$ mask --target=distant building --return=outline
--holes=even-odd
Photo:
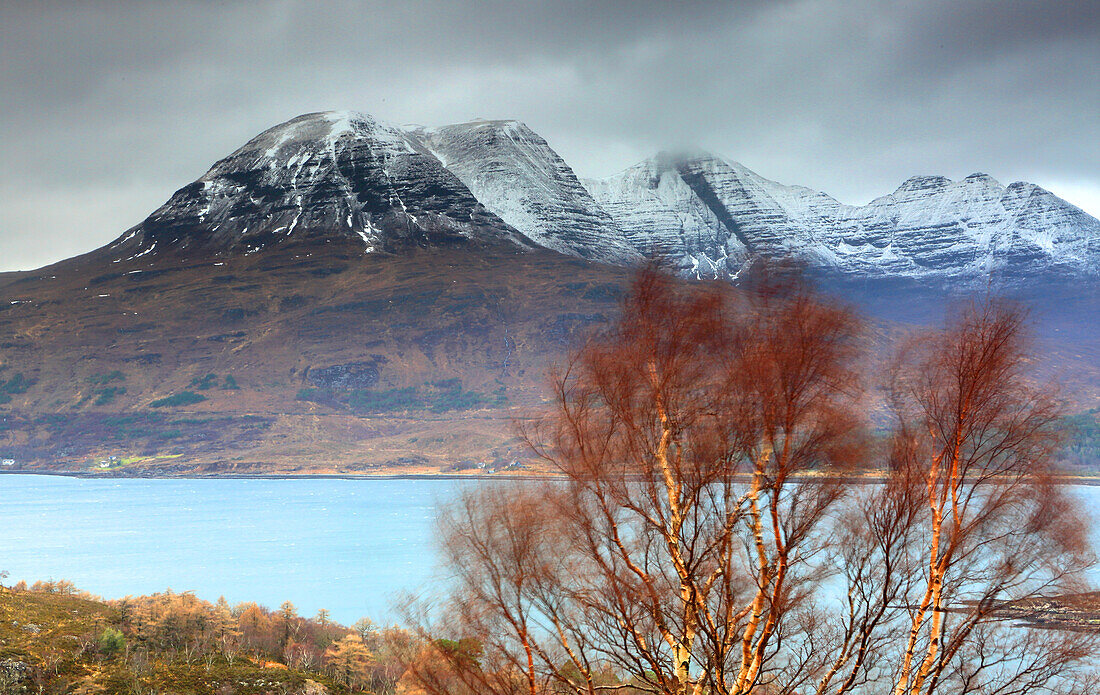
[[[0,465],[5,466],[14,466],[16,462],[11,458],[0,459]]]

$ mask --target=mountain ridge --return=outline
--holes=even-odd
[[[1041,187],[1021,181],[1006,186],[978,172],[956,181],[937,175],[910,176],[893,191],[862,205],[847,205],[822,192],[766,179],[742,164],[708,152],[660,153],[604,179],[583,179],[533,130],[515,120],[478,120],[440,127],[398,126],[356,112],[321,112],[299,116],[265,131],[223,159],[108,247],[129,259],[156,251],[156,244],[249,253],[295,234],[359,238],[366,253],[440,244],[498,244],[542,248],[603,263],[628,266],[659,255],[688,276],[735,279],[753,257],[794,257],[817,272],[847,276],[934,278],[957,284],[983,283],[994,277],[1016,283],[1041,275],[1100,277],[1100,221]]]
[[[825,194],[805,187],[780,184],[762,177],[741,164],[707,153],[684,156],[660,154],[608,178],[584,181],[594,196],[633,238],[658,244],[680,260],[680,268],[735,276],[747,253],[755,251],[773,255],[793,255],[822,270],[852,275],[895,275],[984,282],[993,273],[1015,280],[1049,272],[1093,276],[1100,274],[1100,221],[1042,188],[1022,181],[1004,187],[986,174],[973,174],[957,182],[941,176],[913,176],[892,191],[861,206],[844,204]]]
[[[412,131],[437,157],[443,165],[457,175],[486,207],[541,246],[559,252],[614,264],[629,264],[641,260],[640,255],[606,212],[600,208],[568,165],[543,138],[519,121],[477,121]]]

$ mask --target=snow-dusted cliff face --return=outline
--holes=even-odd
[[[488,209],[540,245],[560,252],[610,263],[628,263],[640,260],[640,255],[609,215],[592,197],[567,164],[542,138],[523,124],[515,121],[475,121],[438,128],[418,130],[414,133],[441,161],[447,168],[459,177]]]
[[[1100,222],[1040,187],[1020,182],[1005,187],[986,175],[975,174],[955,183],[942,177],[913,177],[892,193],[863,206],[844,205],[826,195],[806,188],[782,185],[761,177],[742,165],[707,154],[673,156],[662,154],[606,179],[585,182],[591,193],[642,251],[667,255],[685,269],[701,276],[737,275],[745,260],[757,254],[774,257],[795,255],[810,265],[850,275],[983,279],[991,273],[1011,279],[1046,273],[1100,274]]]
[[[159,248],[196,248],[249,252],[288,238],[344,236],[361,240],[365,250],[397,250],[406,246],[471,242],[509,242],[527,246],[529,242],[480,204],[465,185],[407,132],[361,113],[332,112],[303,115],[268,130],[213,166],[202,178],[176,192],[169,201],[113,244],[120,257],[150,253]]]
[[[1019,182],[1004,186],[986,174],[974,174],[955,182],[941,177],[911,177],[893,193],[879,198],[862,207],[844,207],[836,224],[841,236],[837,244],[838,265],[859,271],[868,266],[891,269],[891,265],[877,260],[897,256],[894,267],[914,275],[983,276],[993,271],[1012,276],[1023,276],[1046,272],[1100,274],[1100,221],[1035,184]]]
[[[827,196],[806,189],[781,186],[756,175],[743,167],[706,155],[676,156],[662,153],[608,179],[585,182],[590,191],[645,254],[666,256],[684,270],[705,277],[735,276],[744,263],[756,254],[780,256],[796,251],[802,252],[813,239],[790,221],[787,210],[803,214],[813,206],[839,205]]]

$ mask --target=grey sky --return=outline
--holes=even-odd
[[[606,176],[662,149],[696,145],[726,155],[775,180],[821,189],[846,202],[861,203],[892,190],[909,175],[937,173],[956,178],[981,170],[1003,181],[1034,181],[1100,217],[1100,1],[1026,2],[1011,0],[664,2],[495,2],[201,2],[0,0],[0,270],[34,267],[94,248],[114,238],[251,136],[299,113],[329,109],[359,109],[390,121],[438,125],[480,117],[521,119],[537,131],[583,176]]]

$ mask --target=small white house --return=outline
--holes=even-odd
[[[5,466],[15,466],[15,460],[11,458],[0,459],[0,465]]]

